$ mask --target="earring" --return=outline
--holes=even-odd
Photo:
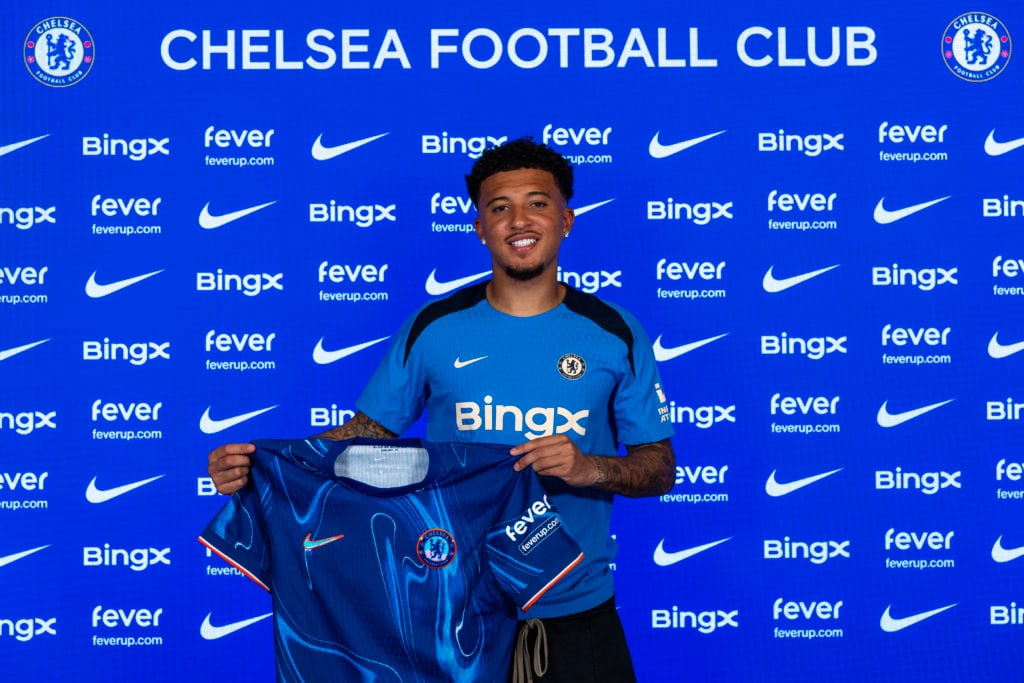
[[[569,234],[569,231],[563,231],[563,238],[567,238]]]

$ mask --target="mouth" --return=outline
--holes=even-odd
[[[521,237],[510,242],[510,246],[514,249],[526,249],[532,246],[538,242],[537,238],[527,237]]]

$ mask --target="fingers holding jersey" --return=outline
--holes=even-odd
[[[255,446],[249,442],[245,444],[228,444],[220,446],[209,453],[207,470],[219,492],[226,495],[230,495],[242,488],[248,481],[249,470],[251,462],[248,455],[255,451]]]
[[[565,435],[552,435],[531,440],[515,447],[510,451],[511,455],[520,457],[515,466],[517,472],[531,466],[538,475],[557,477],[574,487],[590,486],[595,483],[598,477],[597,467],[592,458],[582,453],[576,445]]]

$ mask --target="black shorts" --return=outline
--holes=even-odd
[[[529,661],[533,662],[540,635],[534,623],[538,621],[542,623],[547,646],[547,665],[544,675],[538,675],[534,669],[533,680],[545,683],[634,683],[636,678],[624,632],[613,598],[594,608],[569,616],[519,622],[518,633],[526,632],[526,649]]]

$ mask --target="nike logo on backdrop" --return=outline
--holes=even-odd
[[[216,229],[269,206],[277,202],[273,201],[228,213],[220,215],[213,215],[209,213],[209,201],[203,208],[200,213],[198,221],[200,226],[205,229]]]
[[[996,562],[1001,563],[1009,562],[1024,556],[1024,546],[1010,549],[1004,549],[1001,543],[1002,535],[996,541],[991,552],[992,559]]]
[[[807,477],[789,482],[779,483],[775,478],[777,470],[773,470],[765,484],[765,490],[768,495],[774,497],[779,497],[787,495],[801,488],[805,487],[842,470],[844,468],[839,468],[834,470]]]
[[[896,210],[892,211],[887,210],[883,207],[884,197],[880,199],[874,210],[874,219],[876,223],[883,224],[889,224],[900,220],[929,207],[946,200],[952,196],[948,196]]]
[[[48,338],[43,340],[4,350],[0,350],[0,361],[2,361],[42,344],[51,340],[53,338]]]
[[[247,627],[271,616],[272,612],[260,616],[220,626],[215,626],[211,624],[210,619],[212,613],[208,613],[204,619],[200,631],[201,637],[207,640],[215,640],[224,637]]]
[[[45,545],[36,548],[0,557],[0,567],[2,567],[12,563],[41,550],[49,547],[49,545]]]
[[[330,351],[323,349],[323,337],[317,343],[313,351],[313,360],[318,364],[323,365],[330,364],[378,343],[389,338],[388,336],[359,344],[336,350]]]
[[[344,538],[344,534],[337,535],[314,540],[309,532],[303,541],[303,548],[306,550],[311,550],[322,547],[337,540]]]
[[[475,358],[464,361],[462,361],[457,357],[454,362],[454,366],[456,369],[460,369],[482,360],[489,356],[481,356],[476,358]]]
[[[649,153],[652,158],[666,158],[724,133],[727,130],[722,130],[717,132],[671,144],[666,145],[662,144],[659,140],[660,131],[656,133],[649,143]]]
[[[428,276],[425,286],[426,292],[432,296],[439,296],[451,292],[475,281],[491,274],[490,270],[446,282],[441,282],[436,279],[436,268]]]
[[[732,539],[730,537],[722,539],[702,545],[674,552],[666,552],[663,547],[664,539],[661,540],[654,552],[653,558],[656,565],[664,567],[672,565]]]
[[[947,606],[902,618],[894,618],[890,616],[891,605],[887,607],[881,618],[880,623],[882,630],[891,633],[897,632],[956,606],[959,603],[954,603]]]
[[[730,333],[723,334],[675,347],[663,347],[661,343],[662,335],[658,336],[652,346],[656,361],[661,362],[670,360],[727,336]]]
[[[1024,341],[1013,343],[1006,345],[1000,344],[997,339],[998,331],[992,337],[988,345],[988,354],[995,359],[1002,359],[1024,350]]]
[[[215,420],[209,417],[209,406],[204,412],[200,421],[200,430],[207,434],[214,434],[223,431],[276,408],[279,404],[231,417],[225,419]]]
[[[328,160],[346,153],[376,140],[389,134],[388,132],[335,146],[327,147],[322,144],[322,134],[317,137],[313,144],[311,152],[314,159],[321,161]]]
[[[18,142],[0,146],[0,156],[3,156],[42,139],[49,136],[49,134],[44,135]]]
[[[832,266],[790,277],[780,279],[774,278],[773,271],[774,266],[770,267],[763,278],[762,286],[765,291],[771,293],[776,293],[780,292],[811,279],[838,267],[842,264],[837,264]]]
[[[85,286],[85,293],[91,298],[101,298],[109,295],[163,272],[164,269],[106,284],[100,284],[95,281],[96,270],[91,274]]]
[[[1024,146],[1024,138],[1019,138],[1004,142],[997,142],[994,138],[994,128],[988,135],[984,144],[984,151],[991,156],[999,156],[1010,152]]]
[[[892,427],[897,426],[947,404],[956,399],[950,399],[945,401],[915,409],[899,413],[889,413],[887,409],[887,401],[885,401],[879,409],[877,415],[877,422],[880,427]]]
[[[166,475],[158,475],[147,479],[108,489],[99,489],[96,485],[96,477],[93,478],[88,485],[85,495],[86,499],[91,503],[97,504],[106,502],[124,494],[148,484],[161,478]]]
[[[584,214],[590,211],[605,205],[615,200],[614,198],[612,199],[606,200],[574,209],[575,216],[579,216]]]

